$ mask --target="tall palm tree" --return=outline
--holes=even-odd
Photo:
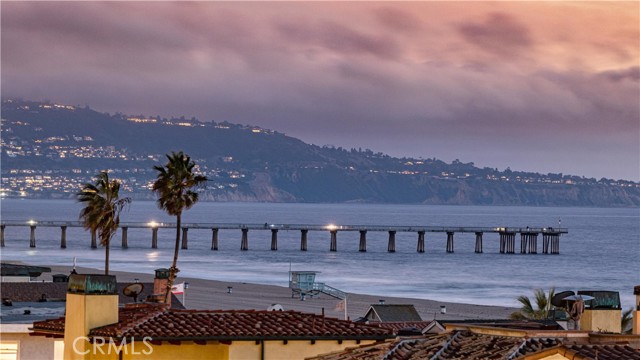
[[[626,334],[630,334],[632,330],[631,327],[633,319],[633,312],[634,308],[632,307],[622,312],[621,321],[621,333]]]
[[[176,216],[176,236],[173,261],[170,271],[165,298],[165,304],[170,296],[170,291],[178,272],[177,263],[180,241],[181,217],[183,211],[191,208],[198,200],[198,193],[191,189],[201,185],[208,179],[204,176],[194,174],[193,170],[196,164],[189,157],[181,151],[177,153],[173,152],[167,156],[168,161],[165,166],[153,166],[158,173],[156,179],[151,190],[158,195],[157,203],[159,208],[167,212],[169,215]]]
[[[543,289],[534,289],[534,296],[535,308],[528,296],[522,295],[517,298],[517,301],[522,305],[520,310],[515,312],[510,315],[510,319],[522,320],[526,319],[531,320],[542,320],[547,318],[549,310],[551,310],[551,300],[555,293],[555,289],[552,287],[547,295]]]
[[[109,249],[110,241],[117,230],[119,223],[120,212],[132,201],[129,197],[119,198],[120,183],[117,179],[110,180],[107,172],[103,171],[95,176],[95,183],[87,183],[83,185],[82,189],[77,195],[78,201],[86,205],[81,211],[79,217],[82,222],[85,229],[98,233],[101,245],[105,247],[105,275],[109,275]]]

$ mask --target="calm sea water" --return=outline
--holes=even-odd
[[[484,234],[484,254],[474,254],[474,234],[455,234],[455,254],[446,254],[446,234],[426,233],[426,253],[416,253],[417,234],[398,233],[396,237],[396,253],[387,253],[387,233],[367,233],[367,253],[358,252],[359,232],[338,232],[338,252],[329,252],[329,233],[309,231],[307,252],[299,251],[300,235],[299,231],[279,231],[277,251],[270,251],[270,231],[249,231],[249,251],[240,251],[240,230],[220,230],[219,251],[211,251],[211,230],[189,230],[189,250],[180,251],[179,267],[183,276],[230,281],[252,282],[287,286],[288,269],[320,271],[316,279],[344,291],[387,296],[399,296],[491,305],[516,306],[515,298],[522,294],[531,294],[533,289],[554,287],[559,290],[619,290],[624,308],[633,306],[633,286],[640,284],[640,209],[508,207],[333,204],[201,203],[183,214],[185,223],[264,223],[365,225],[531,227],[557,226],[559,218],[570,233],[561,237],[561,255],[499,255],[498,234]],[[45,265],[71,265],[75,256],[79,266],[103,268],[103,249],[89,249],[90,235],[82,229],[68,228],[68,249],[59,249],[60,228],[37,228],[37,249],[29,249],[29,227],[7,227],[5,234],[6,245],[1,254],[2,260],[16,260]],[[171,229],[159,229],[159,249],[150,249],[151,231],[147,229],[128,229],[129,249],[120,249],[120,232],[114,237],[110,265],[114,270],[150,272],[157,268],[170,266],[175,232]],[[3,220],[77,221],[80,205],[72,201],[2,199],[1,214]],[[157,208],[154,202],[135,201],[122,216],[122,222],[174,221]],[[519,236],[516,240],[516,251],[519,251]],[[538,238],[539,253],[542,241]]]

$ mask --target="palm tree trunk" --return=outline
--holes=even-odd
[[[105,244],[105,275],[109,275],[109,255],[110,243],[110,239],[106,239]]]
[[[176,232],[176,237],[172,267],[170,268],[169,277],[167,284],[167,290],[165,296],[164,302],[167,303],[170,295],[173,284],[177,275],[177,262],[179,253],[180,243],[181,218],[181,213],[176,215],[177,219]]]

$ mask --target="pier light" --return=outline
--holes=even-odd
[[[148,222],[147,225],[153,228],[154,228],[158,227],[158,223],[152,220],[153,221]]]
[[[34,225],[38,223],[34,220],[32,219],[28,221],[29,226],[30,225]]]
[[[338,227],[334,224],[330,224],[326,226],[326,229],[331,230],[336,230],[337,228]]]

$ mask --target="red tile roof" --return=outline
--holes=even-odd
[[[216,310],[203,311],[199,310],[167,310],[159,306],[141,305],[135,308],[120,308],[119,323],[91,329],[90,336],[98,336],[118,338],[131,337],[138,339],[151,336],[154,340],[211,340],[310,339],[362,340],[367,339],[383,340],[392,337],[392,332],[388,329],[345,321],[314,314],[310,314],[292,311]],[[33,323],[34,333],[64,333],[64,318]]]
[[[581,344],[569,343],[568,338],[533,338],[509,336],[496,336],[480,334],[465,330],[435,335],[428,335],[419,337],[403,338],[351,348],[310,358],[306,360],[371,360],[375,359],[396,360],[418,360],[427,359],[450,360],[528,359],[540,359],[542,355],[546,356],[561,354],[577,360],[640,360],[640,351],[627,345],[613,344]]]

